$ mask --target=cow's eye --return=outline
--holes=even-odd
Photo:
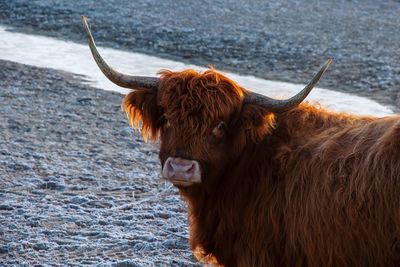
[[[170,123],[166,116],[166,114],[163,114],[164,125],[167,129],[168,128],[170,127]]]
[[[227,126],[225,122],[223,121],[222,121],[218,123],[212,131],[212,133],[215,137],[219,139],[223,137],[224,136],[227,129]]]

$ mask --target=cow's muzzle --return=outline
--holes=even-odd
[[[162,177],[170,181],[175,185],[182,186],[189,186],[193,184],[201,182],[201,173],[198,161],[192,160],[183,159],[181,158],[169,157],[165,162],[162,171]]]

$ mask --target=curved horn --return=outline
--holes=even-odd
[[[115,70],[108,65],[103,59],[98,52],[92,35],[90,29],[89,25],[87,21],[87,17],[82,16],[82,22],[85,29],[88,41],[89,46],[92,54],[98,66],[105,76],[112,82],[119,86],[132,89],[139,88],[144,88],[148,89],[157,90],[159,83],[159,79],[154,77],[134,76],[123,74]]]
[[[328,59],[321,69],[319,71],[310,82],[304,89],[294,96],[288,99],[284,100],[278,100],[267,97],[257,93],[251,92],[245,96],[244,103],[249,103],[258,105],[266,108],[273,112],[280,113],[291,110],[300,104],[307,96],[319,81],[324,73],[328,68],[333,61],[332,59]]]

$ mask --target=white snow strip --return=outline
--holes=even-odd
[[[116,86],[106,79],[96,65],[90,53],[88,46],[41,36],[10,32],[6,31],[5,27],[0,26],[0,59],[12,61],[18,63],[61,70],[86,76],[92,85],[99,88],[124,93],[128,90]],[[99,47],[99,51],[107,62],[116,69],[122,72],[135,75],[155,76],[160,69],[167,69],[178,71],[190,68],[201,70],[206,69],[201,67],[138,53],[127,52],[114,49]],[[358,114],[367,115],[383,116],[393,114],[391,109],[367,98],[320,88],[315,88],[307,99],[311,102],[317,102],[328,109]],[[252,76],[248,76],[231,73],[224,73],[228,76],[246,88],[265,95],[279,98],[288,97],[297,93],[304,85],[260,79]],[[321,59],[321,64],[325,59]]]

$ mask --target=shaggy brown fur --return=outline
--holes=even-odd
[[[136,126],[142,120],[142,133],[155,140],[160,133],[161,143],[160,157],[162,165],[169,155],[198,160],[202,171],[202,183],[188,187],[179,187],[180,192],[189,203],[190,242],[196,256],[204,262],[231,266],[400,266],[400,121],[398,117],[374,118],[331,113],[321,108],[305,104],[283,114],[277,115],[257,106],[243,103],[243,98],[247,92],[235,83],[214,70],[199,73],[190,70],[182,72],[162,72],[158,95],[144,90],[137,90],[127,95],[122,104],[132,124]],[[225,121],[228,126],[224,135],[218,139],[210,133],[219,121]]]

